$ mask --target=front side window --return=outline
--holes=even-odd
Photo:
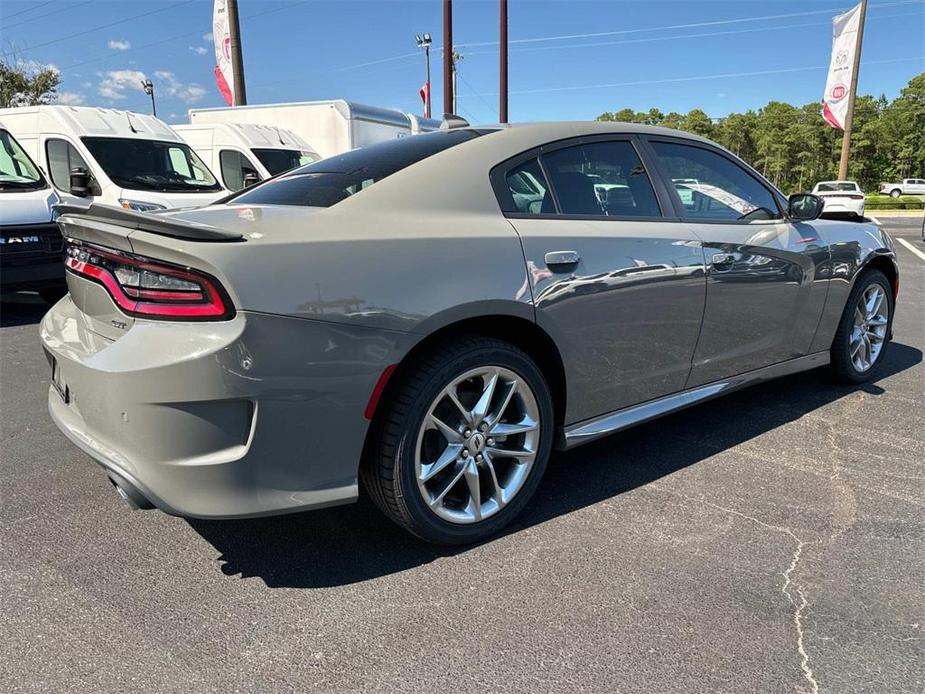
[[[12,135],[5,130],[0,130],[0,192],[12,190],[30,190],[39,189],[45,187],[45,182],[41,174]]]
[[[651,182],[632,144],[626,141],[615,141],[584,144],[556,150],[542,155],[543,166],[558,200],[560,213],[567,215],[586,215],[616,217],[660,217],[661,213]]]
[[[306,165],[318,160],[318,157],[310,153],[295,150],[275,149],[261,149],[255,148],[251,150],[267,170],[271,176],[286,172],[297,167]]]
[[[92,172],[83,158],[74,146],[65,140],[57,139],[49,139],[46,143],[46,150],[49,174],[55,187],[63,191],[70,191],[70,174],[73,168],[82,168],[88,172]]]
[[[718,221],[749,221],[778,219],[782,216],[772,193],[746,170],[728,158],[710,150],[694,146],[664,142],[651,142],[652,146],[679,196],[684,210],[684,216],[689,218]]]
[[[220,191],[221,187],[198,156],[185,144],[138,139],[85,137],[83,142],[104,171],[114,183],[128,189],[180,192]]]
[[[301,206],[330,207],[358,193],[390,175],[451,147],[459,145],[492,131],[488,130],[458,129],[430,133],[376,143],[307,165],[241,193],[227,201],[236,204],[294,205]]]
[[[222,150],[220,153],[220,161],[221,175],[226,187],[233,192],[244,188],[244,176],[251,173],[256,175],[258,173],[251,162],[241,152],[234,150]]]

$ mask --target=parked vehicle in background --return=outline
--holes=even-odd
[[[815,184],[812,192],[823,199],[825,203],[823,211],[823,215],[845,214],[857,217],[863,217],[865,212],[865,196],[859,185],[852,181],[825,181]]]
[[[53,206],[60,201],[36,165],[0,121],[0,291],[37,290],[42,297],[50,302],[61,297],[66,290],[62,254],[62,236],[54,218]]]
[[[881,183],[879,192],[883,195],[888,195],[896,199],[902,195],[925,195],[925,178],[906,178],[900,183]]]
[[[206,205],[228,194],[198,156],[168,125],[153,116],[105,108],[44,105],[0,109],[0,118],[28,153],[42,168],[60,197],[67,203],[99,202],[140,211]]]
[[[219,175],[225,188],[233,192],[289,170],[316,161],[321,158],[304,139],[287,129],[265,125],[233,123],[173,125],[173,129],[187,142],[212,171]]]
[[[487,128],[462,127],[374,144],[296,169],[206,208],[149,215],[95,206],[62,210],[70,293],[45,316],[40,333],[53,369],[48,408],[60,430],[102,465],[126,498],[176,514],[220,518],[282,513],[354,501],[360,484],[387,516],[419,537],[442,543],[470,543],[498,531],[524,508],[538,485],[553,447],[568,448],[763,380],[827,365],[841,383],[862,383],[877,376],[889,338],[899,278],[891,238],[875,224],[817,219],[824,203],[811,193],[785,197],[756,171],[708,140],[673,130],[624,123],[582,122]]]
[[[430,119],[410,113],[407,116],[409,120],[411,128],[411,134],[415,135],[438,130],[441,125],[441,121],[434,119]]]
[[[241,123],[266,125],[290,130],[304,139],[312,149],[325,158],[370,144],[412,135],[412,123],[408,115],[398,110],[376,107],[340,100],[321,101],[195,109],[189,111],[189,122],[194,125],[222,123]]]

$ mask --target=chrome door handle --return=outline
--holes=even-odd
[[[546,266],[551,268],[557,266],[573,266],[577,265],[580,259],[579,253],[575,251],[552,251],[546,253],[544,258]]]

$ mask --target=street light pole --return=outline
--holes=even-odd
[[[499,114],[499,123],[508,123],[508,4],[507,0],[500,0],[500,61],[499,89],[500,93]]]
[[[455,113],[453,62],[452,0],[443,0],[443,106],[444,114]]]
[[[144,79],[146,80],[141,80],[141,84],[145,93],[150,96],[152,111],[152,115],[156,117],[156,111],[155,94],[153,82],[149,79]]]
[[[457,73],[458,69],[457,65],[458,61],[464,58],[462,54],[453,49],[452,54],[452,113],[457,114]]]

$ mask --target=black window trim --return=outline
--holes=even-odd
[[[608,133],[597,135],[590,135],[571,137],[543,144],[509,158],[493,167],[490,172],[490,182],[498,200],[499,206],[504,217],[510,219],[549,219],[583,221],[627,221],[650,222],[679,222],[681,217],[666,215],[666,210],[674,210],[674,205],[660,176],[654,175],[650,157],[640,145],[641,141],[636,133]],[[627,142],[631,145],[644,168],[656,198],[661,216],[594,215],[574,214],[562,214],[556,188],[551,182],[542,155],[552,152],[585,144],[593,144],[600,142]],[[506,181],[507,175],[514,168],[534,158],[537,159],[556,208],[556,213],[524,213],[516,211],[511,193]]]
[[[657,135],[644,135],[640,137],[642,146],[651,159],[656,172],[671,201],[678,219],[686,223],[707,224],[736,225],[754,224],[758,221],[769,223],[788,222],[786,197],[749,164],[721,148],[702,141],[681,137]],[[675,187],[666,185],[671,179],[652,146],[653,142],[688,146],[705,150],[720,156],[740,168],[760,185],[768,191],[777,206],[780,217],[772,220],[746,220],[712,219],[688,216]]]

